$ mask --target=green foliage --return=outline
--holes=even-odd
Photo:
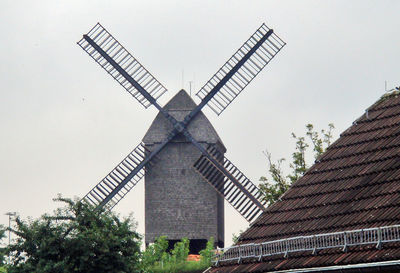
[[[6,256],[6,249],[1,247],[0,248],[0,273],[5,272],[6,272],[4,268],[2,267],[4,264],[6,259],[5,254]],[[0,243],[6,236],[6,228],[5,230],[4,226],[0,225]]]
[[[292,132],[292,136],[296,141],[295,153],[294,151],[292,154],[292,163],[290,163],[290,167],[292,170],[292,174],[287,175],[287,176],[290,180],[290,184],[296,181],[301,177],[302,177],[308,168],[306,164],[305,154],[306,150],[309,146],[305,141],[305,137],[298,137],[293,133]]]
[[[201,262],[205,264],[206,265],[210,266],[211,264],[212,257],[213,257],[215,253],[214,248],[214,239],[212,236],[208,241],[205,249],[200,251]]]
[[[0,247],[0,269],[1,267],[4,263],[4,249]],[[0,227],[0,243],[1,241],[5,236],[5,231],[3,226],[1,224]]]
[[[159,236],[161,237],[157,238],[155,242],[147,247],[145,251],[142,252],[142,254],[140,266],[142,271],[146,271],[147,270],[158,262],[162,260],[163,256],[163,254],[167,252],[166,251],[168,247],[168,243],[167,238],[166,236]]]
[[[322,129],[320,133],[316,131],[314,131],[314,126],[311,124],[307,124],[306,127],[307,131],[306,134],[312,142],[313,146],[314,156],[316,160],[319,157],[324,153],[326,149],[331,143],[332,137],[333,139],[332,131],[334,128],[334,124],[330,123],[327,130]]]
[[[159,273],[195,273],[199,272],[200,273],[202,272],[210,266],[205,266],[203,263],[194,261],[184,261],[186,262],[179,263],[179,264],[171,262],[164,263],[163,265],[160,265],[152,267],[151,271],[146,271],[144,272]]]
[[[272,162],[271,155],[269,152],[265,151],[264,154],[268,161],[269,170],[268,171],[274,183],[269,183],[268,177],[262,176],[260,179],[260,183],[259,187],[264,196],[264,199],[268,201],[270,205],[275,202],[289,187],[290,185],[282,171],[281,166],[282,162],[286,159],[282,158],[275,163]]]
[[[181,241],[176,243],[170,253],[167,250],[168,243],[165,236],[161,236],[142,253],[141,272],[161,273],[190,272],[202,272],[211,265],[211,259],[213,254],[214,244],[214,239],[212,238],[208,241],[205,250],[200,251],[201,259],[199,262],[193,261],[186,261],[189,253],[189,240],[184,237]]]
[[[16,228],[11,230],[17,237],[16,242],[11,245],[9,249],[12,257],[12,262],[8,269],[9,273],[39,272],[43,273],[52,272],[62,273],[77,272],[87,273],[116,272],[120,273],[127,272],[139,272],[138,268],[140,248],[140,237],[135,230],[136,226],[131,217],[121,221],[115,214],[107,211],[95,211],[93,207],[79,201],[58,197],[55,201],[64,203],[65,207],[56,210],[53,215],[44,215],[37,220],[24,221],[19,218],[16,219]]]
[[[241,235],[244,231],[245,230],[239,230],[238,234],[237,236],[234,232],[232,235],[232,240],[233,244],[235,244],[239,242],[239,239]]]
[[[269,177],[263,175],[260,179],[260,183],[259,188],[268,204],[270,205],[276,202],[288,189],[290,185],[302,177],[309,167],[307,164],[306,157],[307,150],[310,146],[314,149],[312,151],[316,160],[322,155],[330,144],[333,137],[332,132],[334,128],[334,124],[330,123],[327,130],[322,130],[318,132],[314,130],[314,126],[311,124],[306,124],[306,136],[298,136],[292,132],[292,138],[295,139],[295,150],[292,154],[292,160],[289,164],[292,173],[285,174],[282,169],[282,164],[285,160],[285,158],[278,159],[275,163],[272,160],[271,154],[267,151],[263,152],[267,159],[268,171]]]
[[[181,263],[185,261],[186,261],[187,258],[189,253],[189,241],[187,238],[183,238],[180,242],[178,242],[174,245],[174,249],[171,252],[171,260],[175,263]]]
[[[0,273],[7,273],[7,271],[5,267],[0,266]]]
[[[165,235],[157,239],[154,244],[149,246],[144,253],[142,260],[145,264],[141,269],[145,272],[179,272],[184,265],[188,256],[189,252],[189,241],[187,238],[183,238],[181,241],[176,243],[170,253],[166,252],[168,244]],[[156,254],[153,259],[146,258],[152,253]]]

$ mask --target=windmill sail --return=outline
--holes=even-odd
[[[263,23],[261,26],[212,77],[196,94],[202,100],[209,99],[207,105],[219,116],[225,109],[239,94],[273,58],[285,45],[286,43],[279,38],[275,33]],[[211,95],[211,99],[206,97]]]
[[[147,93],[156,100],[168,90],[127,51],[104,27],[97,23],[77,44],[86,52],[102,67],[121,85],[146,108],[147,108],[153,103],[150,98],[142,93],[141,89],[145,89]]]
[[[225,158],[223,160],[223,167],[232,175],[228,177],[212,163],[207,157],[203,155],[195,162],[194,167],[197,172],[217,190],[246,220],[250,222],[257,217],[263,212],[263,208],[261,207],[252,200],[254,197],[264,208],[267,202],[262,197],[262,195],[258,188],[231,162]],[[208,151],[212,156],[216,158],[220,157],[219,152],[213,147],[209,147]],[[237,185],[239,183],[249,192],[247,193],[243,192]],[[249,193],[252,195],[250,199]]]
[[[111,210],[144,176],[145,171],[142,165],[148,153],[143,143],[141,143],[135,147],[133,151],[126,157],[104,178],[90,191],[86,195],[83,199],[94,206],[99,207],[105,206]]]
[[[79,46],[146,108],[152,104],[173,124],[173,129],[166,139],[162,142],[150,153],[146,151],[144,145],[140,144],[115,168],[83,198],[95,206],[112,208],[135,186],[144,175],[144,167],[180,132],[199,149],[203,154],[195,164],[195,169],[250,222],[263,211],[266,203],[263,199],[257,187],[228,160],[211,147],[207,150],[190,135],[186,127],[206,104],[219,116],[225,109],[286,44],[275,33],[264,24],[260,27],[196,94],[202,101],[180,123],[155,101],[168,90],[159,82],[102,26],[98,23],[78,42]]]

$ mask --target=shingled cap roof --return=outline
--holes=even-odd
[[[400,224],[400,97],[398,93],[391,93],[383,97],[374,104],[346,130],[340,136],[315,163],[304,176],[294,183],[281,199],[266,210],[240,237],[238,245],[265,242],[303,236],[395,225]],[[400,242],[383,243],[378,249],[375,245],[361,245],[344,248],[335,248],[320,250],[315,253],[311,251],[301,251],[290,253],[286,257],[282,254],[272,255],[258,259],[249,259],[222,261],[212,268],[209,272],[262,272],[291,270],[305,272],[312,272],[329,269],[333,272],[346,271],[342,265],[351,265],[348,270],[358,270],[357,272],[369,272],[365,267],[361,271],[356,265],[364,266],[379,265],[372,270],[389,270],[384,265],[396,261],[397,269],[400,261]]]

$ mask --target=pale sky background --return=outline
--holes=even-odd
[[[333,121],[336,136],[345,129],[385,92],[385,80],[389,89],[400,85],[400,1],[213,1],[12,1],[0,0],[0,74],[1,88],[0,111],[0,224],[8,225],[7,211],[16,211],[24,218],[50,212],[56,207],[52,199],[60,192],[66,197],[83,196],[132,150],[141,140],[157,112],[154,107],[145,109],[95,63],[76,43],[97,21],[101,23],[170,91],[158,100],[163,105],[182,88],[182,69],[184,73],[184,88],[189,90],[189,81],[195,81],[194,92],[199,89],[264,21],[288,44],[227,109],[219,118],[209,109],[204,110],[228,149],[226,156],[254,182],[266,173],[266,161],[262,151],[267,147],[275,158],[289,157],[295,146],[289,133],[304,134],[304,124],[311,122],[320,130]],[[143,181],[114,209],[123,216],[132,212],[139,223],[138,232],[144,233],[144,186]],[[237,233],[247,227],[247,222],[226,203],[226,246],[231,244],[232,233]]]

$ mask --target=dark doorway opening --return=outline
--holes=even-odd
[[[206,248],[207,240],[205,239],[191,239],[189,243],[189,254],[199,254],[200,251]],[[173,249],[175,244],[181,240],[168,240],[168,247],[167,251],[169,252]]]

